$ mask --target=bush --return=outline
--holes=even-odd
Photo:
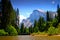
[[[57,27],[58,21],[56,18],[52,20],[52,25],[55,27]]]
[[[0,36],[4,36],[9,34],[2,29],[0,29]]]
[[[60,22],[57,26],[57,31],[59,35],[60,33]]]
[[[18,35],[18,33],[14,27],[12,25],[8,25],[8,28],[7,26],[6,30],[9,34],[11,36]]]
[[[60,22],[57,27],[58,28],[56,28],[52,26],[50,26],[50,28],[48,30],[48,35],[51,35],[56,34],[54,35],[59,34],[60,34]]]
[[[13,24],[14,28],[17,30],[18,34],[19,36],[20,34],[20,28],[15,24]]]
[[[50,27],[48,30],[48,35],[51,35],[56,34],[56,30],[55,27],[51,26]]]

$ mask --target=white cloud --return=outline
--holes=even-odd
[[[55,1],[52,1],[52,4],[55,4]]]
[[[20,22],[22,22],[23,19],[26,19],[26,17],[22,15],[20,15],[19,18],[20,18]]]

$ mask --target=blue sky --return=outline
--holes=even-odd
[[[58,2],[60,5],[60,0],[11,0],[12,4],[14,9],[18,8],[19,10],[20,16],[20,20],[25,19],[28,17],[29,17],[29,16],[33,11],[34,10],[38,9],[46,11],[48,10],[49,11],[56,11]]]

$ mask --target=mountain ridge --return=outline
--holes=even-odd
[[[22,24],[23,22],[25,27],[29,27],[34,24],[34,20],[35,20],[39,21],[37,20],[41,17],[45,18],[43,19],[46,20],[46,12],[37,10],[35,10],[31,13],[33,14],[29,14],[31,15],[26,19],[23,19],[22,22]],[[57,13],[50,11],[49,14],[53,16],[50,16],[54,18],[54,16],[53,15]],[[53,14],[52,15],[52,13],[53,13]]]

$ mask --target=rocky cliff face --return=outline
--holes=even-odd
[[[34,10],[30,16],[31,17],[26,18],[28,19],[23,19],[22,24],[23,22],[25,27],[29,27],[34,24],[34,20],[35,20],[39,21],[37,20],[41,17],[45,18],[43,19],[46,20],[46,12],[43,12],[38,10]],[[49,14],[51,18],[54,18],[56,13],[57,12],[53,12],[49,11]]]

